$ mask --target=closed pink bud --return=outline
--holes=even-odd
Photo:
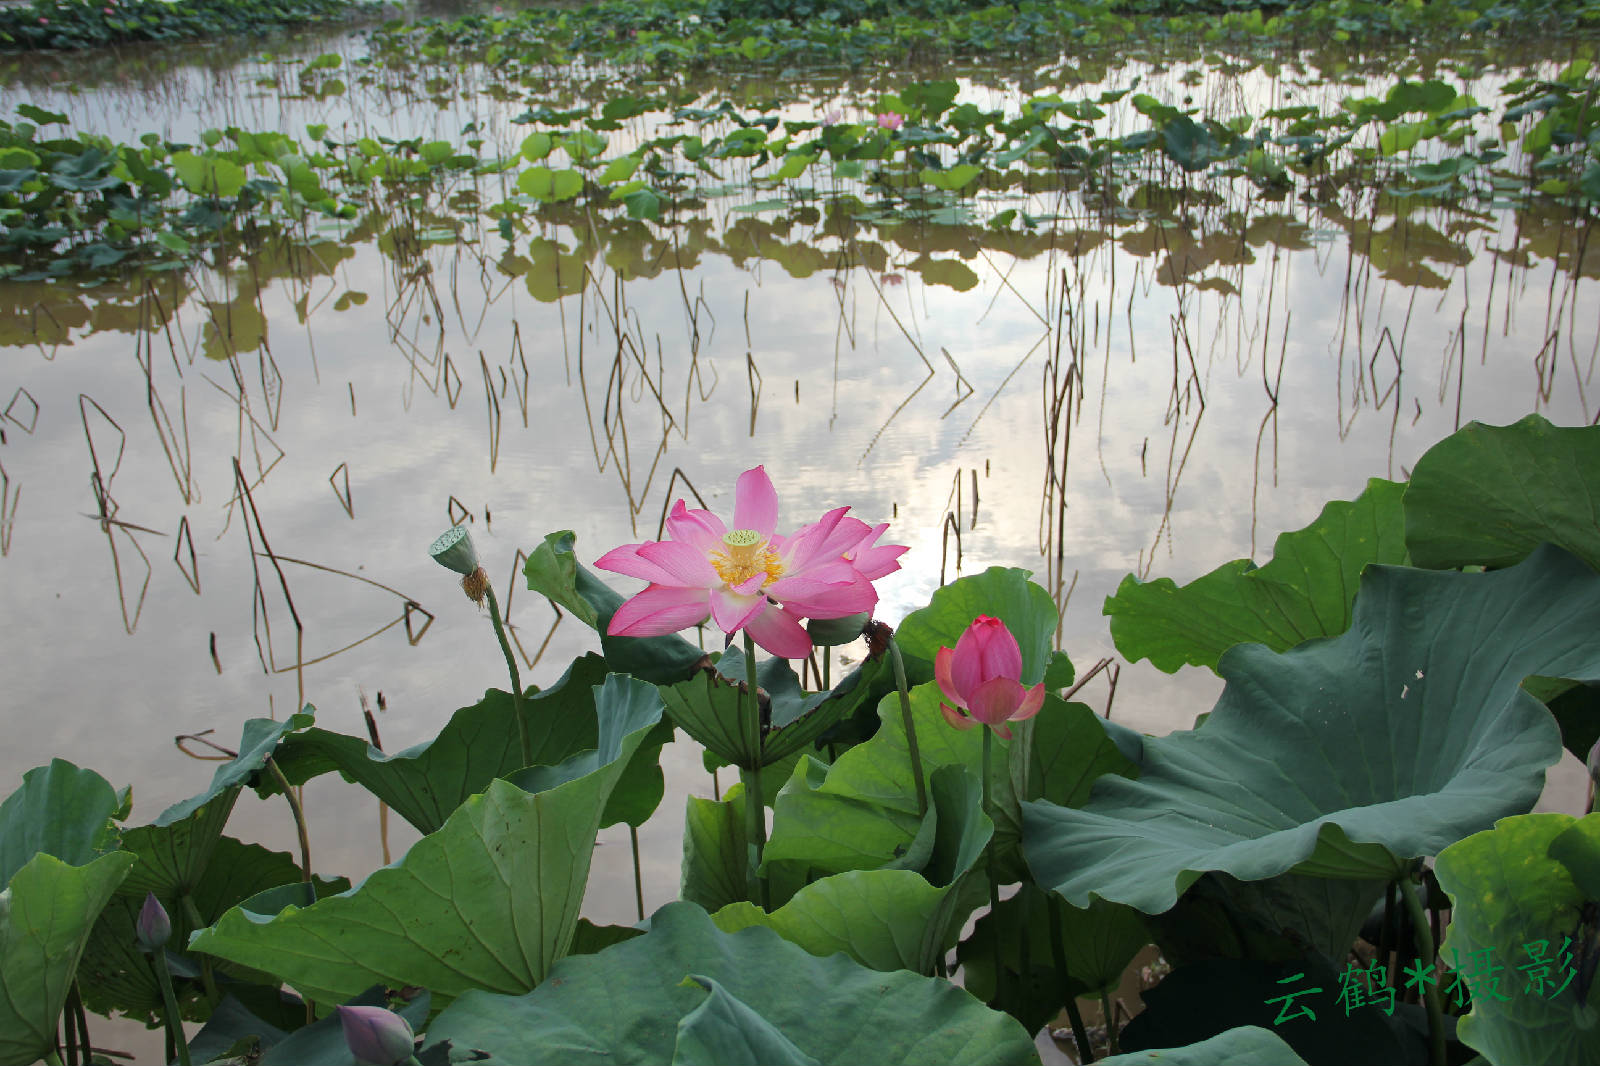
[[[992,727],[999,736],[1009,738],[1011,734],[1005,722],[1033,717],[1042,706],[1045,690],[1042,682],[1029,689],[1020,684],[1022,663],[1019,644],[1000,619],[979,615],[959,638],[955,648],[942,647],[935,657],[935,676],[941,690],[950,703],[941,702],[941,710],[949,723],[959,729],[970,729],[973,720]]]
[[[376,1006],[339,1006],[337,1009],[348,1048],[358,1060],[378,1066],[394,1066],[411,1058],[415,1051],[415,1037],[411,1028],[404,1018],[384,1008]]]
[[[168,915],[153,892],[149,892],[137,918],[135,931],[138,942],[143,950],[150,952],[158,951],[166,944],[171,935],[171,923]]]

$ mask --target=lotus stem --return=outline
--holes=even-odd
[[[180,1066],[192,1066],[186,1038],[181,1027],[181,1020],[173,988],[169,969],[166,961],[164,948],[157,948],[151,953],[164,1004],[164,1020],[168,1037],[174,1045]]]
[[[308,829],[301,803],[293,788],[273,758],[269,755],[264,763],[282,789],[289,806],[297,829],[301,854],[302,880],[306,887],[307,901],[308,906],[316,902],[315,890],[312,880],[312,870]]]
[[[764,741],[760,718],[759,693],[754,640],[745,629],[744,646],[747,674],[747,686],[743,695],[746,727],[753,738],[756,755],[753,768],[740,767],[740,776],[744,785],[748,867],[747,882],[754,886],[758,901],[764,911],[769,907],[769,887],[767,879],[760,871],[766,839],[763,790],[761,776]]]
[[[93,1049],[88,1028],[86,1011],[78,982],[74,979],[69,996],[68,1007],[74,1014],[80,1043],[80,1060],[85,1066],[89,1066],[93,1058]]]
[[[925,816],[928,809],[927,793],[919,746],[909,698],[909,689],[902,654],[897,641],[890,637],[889,644],[899,701],[908,744],[909,754],[919,812],[919,816]],[[987,756],[989,737],[985,732],[985,767],[987,767]],[[986,769],[984,784],[986,805],[988,784]]]
[[[506,661],[511,678],[513,704],[521,750],[522,766],[533,765],[532,747],[523,713],[523,691],[517,664],[502,623],[500,610],[492,585],[486,584],[485,589],[492,623]]]
[[[1101,989],[1100,998],[1107,1034],[1107,1046],[1108,1054],[1114,1056],[1119,1054],[1119,1041],[1114,1012],[1109,993],[1106,989]]]
[[[995,1000],[997,1007],[1003,1002],[1004,968],[1003,964],[998,891],[998,875],[993,832],[986,846],[987,874],[992,953],[995,977]],[[982,809],[992,820],[990,770],[993,730],[985,724],[982,728],[981,781],[981,795]]]
[[[1085,1066],[1095,1061],[1091,1043],[1075,998],[1067,992],[1069,977],[1062,938],[1063,932],[1060,910],[1061,902],[1054,894],[1047,891],[1047,911],[1051,946],[1052,962],[1058,977],[1058,991],[1061,995],[1078,1049],[1077,1061]]]
[[[208,1001],[214,1009],[220,1002],[221,997],[215,982],[214,970],[210,961],[210,957],[202,954],[200,957],[202,981]],[[208,924],[204,920],[191,894],[186,890],[179,899],[191,927],[195,930],[203,928]]]
[[[645,916],[640,855],[640,848],[638,830],[636,826],[629,825],[633,862],[634,880],[638,917],[642,922]]]
[[[53,1049],[47,1051],[42,1061],[52,1066],[63,1066],[61,1059],[55,1050]]]
[[[1408,872],[1396,879],[1411,919],[1419,959],[1417,968],[1436,964],[1436,949],[1428,917],[1417,894],[1411,874]],[[1437,981],[1430,985],[1423,981],[1429,1028],[1430,1066],[1446,1066],[1442,1004]]]

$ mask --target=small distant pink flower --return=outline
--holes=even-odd
[[[620,546],[600,558],[595,566],[651,582],[647,588],[624,603],[610,619],[608,635],[642,637],[669,634],[711,620],[729,636],[743,629],[769,653],[785,658],[805,657],[813,646],[800,620],[837,618],[870,611],[878,600],[871,581],[895,570],[904,547],[876,543],[886,528],[847,517],[848,506],[835,509],[787,537],[777,534],[778,498],[763,466],[742,473],[735,492],[733,531],[708,510],[688,509],[680,498],[666,519],[667,540]]]
[[[877,114],[876,119],[877,125],[881,128],[888,130],[896,130],[901,128],[904,123],[904,117],[898,113],[892,112]]]
[[[960,730],[971,729],[974,720],[990,727],[1002,738],[1011,738],[1006,721],[1027,719],[1040,711],[1046,689],[1042,682],[1027,690],[1020,682],[1022,664],[1019,645],[1002,620],[979,615],[959,638],[955,650],[943,646],[935,657],[935,677],[942,692],[955,706],[941,702],[941,710],[949,723]]]
[[[49,21],[47,17],[40,16],[38,19],[38,24],[42,26],[48,25]]]
[[[821,120],[821,125],[825,127],[834,125],[841,121],[843,112],[839,109],[832,109],[823,116]]]
[[[904,284],[904,277],[900,273],[890,273],[882,274],[881,281],[885,284],[891,286],[898,286]]]

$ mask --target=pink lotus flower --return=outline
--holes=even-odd
[[[832,109],[825,114],[821,120],[821,125],[825,127],[834,125],[841,121],[843,115],[841,109]]]
[[[647,588],[624,603],[611,618],[608,635],[642,637],[669,634],[711,619],[730,636],[743,629],[769,653],[788,659],[806,656],[813,646],[800,620],[838,618],[872,610],[878,600],[871,581],[897,569],[902,546],[876,544],[887,524],[873,527],[846,515],[847,507],[836,508],[787,538],[776,533],[779,499],[762,466],[744,472],[737,481],[732,531],[712,512],[689,508],[678,499],[665,522],[669,540],[623,545],[600,557],[595,566],[651,582]]]
[[[1021,655],[1017,641],[1000,619],[979,615],[959,638],[955,650],[942,646],[935,659],[936,680],[943,693],[955,706],[941,702],[941,710],[949,723],[959,729],[971,729],[974,720],[994,729],[999,736],[1010,739],[1011,733],[1004,722],[1030,718],[1041,709],[1045,694],[1043,681],[1028,690],[1020,683]]]
[[[896,130],[901,128],[904,123],[904,117],[898,113],[892,112],[876,114],[876,122],[879,127],[888,130]]]

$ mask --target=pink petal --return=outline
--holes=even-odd
[[[1044,683],[1041,682],[1028,691],[1021,706],[1011,716],[1011,720],[1022,720],[1030,718],[1037,714],[1042,707],[1046,693]]]
[[[870,529],[855,546],[845,553],[845,557],[869,580],[875,580],[899,569],[898,558],[910,548],[903,545],[877,545],[876,541],[887,531],[888,523],[883,523]]]
[[[991,727],[999,738],[1008,740],[1012,738],[1012,733],[1008,727],[1003,724],[998,724]]]
[[[770,537],[776,529],[778,510],[778,497],[771,481],[761,465],[743,473],[738,480],[735,495],[734,529],[753,529],[764,537]]]
[[[812,650],[811,640],[797,619],[788,612],[774,605],[767,604],[765,609],[747,623],[746,628],[755,642],[770,653],[785,659],[797,659],[806,657]]]
[[[766,571],[760,571],[739,584],[730,587],[730,591],[743,596],[753,595],[761,591],[765,586],[767,575]]]
[[[614,636],[658,636],[676,632],[703,622],[709,613],[708,589],[673,587],[652,584],[620,606],[613,615],[607,629],[608,634]]]
[[[941,702],[940,709],[946,721],[956,729],[965,731],[971,729],[975,725],[973,721],[948,704]]]
[[[697,550],[708,553],[722,548],[722,538],[727,529],[720,519],[710,511],[698,509],[688,509],[684,501],[680,499],[675,504],[665,523],[666,530],[673,539],[684,542]]]
[[[684,584],[658,564],[640,556],[640,551],[648,544],[631,544],[619,546],[595,561],[595,567],[656,583],[675,585]]]
[[[787,568],[794,570],[803,570],[818,562],[839,560],[847,549],[859,540],[859,531],[853,529],[848,523],[864,526],[855,519],[844,519],[849,507],[840,507],[828,512],[819,521],[805,525],[785,541],[781,556]],[[845,528],[840,532],[841,524]]]
[[[838,618],[871,611],[877,603],[877,595],[871,583],[852,572],[850,581],[845,583],[828,583],[815,588],[805,588],[813,583],[804,578],[798,578],[780,594],[779,587],[784,581],[774,583],[768,591],[795,614],[816,619]]]
[[[967,704],[957,688],[951,674],[951,666],[954,656],[953,648],[941,647],[936,656],[934,667],[936,680],[943,694],[961,708],[966,708]]]
[[[767,606],[765,598],[759,595],[741,595],[723,587],[710,590],[710,609],[713,620],[724,633],[731,635],[747,625],[751,619]]]
[[[708,588],[721,584],[721,579],[710,563],[706,554],[686,543],[675,541],[650,542],[639,546],[637,557],[658,567],[671,579],[660,583]]]
[[[977,720],[992,726],[997,726],[1014,716],[1026,698],[1026,690],[1016,681],[1010,678],[998,677],[984,682],[969,694],[969,711]]]
[[[978,616],[958,640],[952,673],[956,682],[969,696],[978,685],[993,678],[1002,677],[1019,680],[1021,670],[1020,650],[1014,638],[1001,620],[987,616]]]

